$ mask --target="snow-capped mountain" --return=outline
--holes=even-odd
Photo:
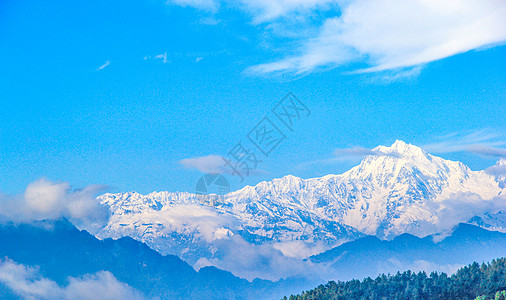
[[[403,233],[409,233],[420,236],[438,233],[475,217],[486,218],[497,216],[504,219],[504,213],[497,213],[506,208],[504,186],[501,179],[484,171],[473,171],[460,162],[446,160],[429,154],[420,148],[397,140],[391,147],[379,146],[357,166],[342,174],[309,179],[302,179],[290,175],[254,186],[248,186],[224,196],[223,202],[213,206],[206,205],[200,196],[188,193],[155,192],[147,195],[133,193],[106,194],[99,197],[101,204],[109,208],[111,215],[109,222],[96,236],[103,238],[129,236],[147,243],[151,247],[165,254],[176,254],[193,263],[199,264],[198,259],[212,259],[224,254],[223,244],[247,242],[256,245],[268,244],[289,257],[306,257],[365,234],[369,234],[388,239]],[[493,224],[505,224],[504,220]]]
[[[278,202],[270,201],[260,202],[236,198],[231,194],[226,196],[223,201],[211,207],[205,197],[188,193],[153,192],[147,195],[142,195],[137,193],[107,194],[100,196],[101,203],[109,208],[111,215],[109,223],[96,235],[101,238],[129,236],[142,241],[164,254],[176,254],[193,263],[200,258],[205,257],[210,258],[219,255],[219,245],[237,237],[256,245],[271,243],[286,256],[305,257],[328,248],[364,235],[353,228],[330,219],[298,205],[282,199]],[[291,246],[297,246],[298,252],[290,252]]]
[[[458,212],[465,222],[466,213],[465,208],[475,205],[495,207],[504,204],[504,190],[496,178],[483,171],[472,171],[462,163],[446,160],[430,155],[420,148],[397,140],[391,147],[380,146],[371,151],[377,155],[366,156],[359,165],[340,175],[328,175],[323,177],[304,180],[289,175],[269,182],[263,182],[254,187],[247,187],[227,195],[226,201],[243,212],[246,205],[261,205],[273,210],[280,206],[288,206],[315,214],[321,218],[335,221],[353,227],[364,233],[388,238],[404,233],[410,233],[422,236],[438,232],[443,224],[451,227],[459,222],[445,224],[448,220],[441,219],[460,205],[462,211]],[[476,211],[471,211],[468,217],[473,217]]]

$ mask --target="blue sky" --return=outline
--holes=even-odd
[[[289,174],[306,178],[342,172],[358,163],[359,156],[336,158],[336,149],[388,145],[399,139],[422,147],[441,157],[462,161],[475,170],[486,169],[505,154],[506,140],[506,46],[506,21],[502,20],[506,7],[502,1],[447,3],[430,2],[421,9],[419,1],[326,1],[322,0],[234,2],[206,0],[150,1],[21,1],[5,0],[0,6],[0,192],[19,193],[31,182],[42,177],[71,183],[76,188],[98,183],[110,186],[112,191],[193,191],[198,179],[213,161],[209,155],[225,155],[240,141],[247,141],[246,134],[291,90],[311,111],[311,115],[298,121],[282,143],[258,164],[258,171],[241,182],[236,178],[230,179],[233,189]],[[183,164],[182,160],[201,157],[200,161]],[[376,13],[371,12],[377,5],[385,8]],[[415,8],[420,18],[410,16]]]

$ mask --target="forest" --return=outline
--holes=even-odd
[[[407,271],[393,275],[380,275],[374,279],[368,277],[363,280],[339,281],[332,281],[308,291],[304,291],[299,295],[291,295],[289,298],[285,296],[282,300],[335,299],[442,299],[498,300],[506,299],[506,258],[500,258],[488,263],[480,264],[476,262],[461,268],[457,272],[450,276],[445,273],[432,272],[432,273]]]

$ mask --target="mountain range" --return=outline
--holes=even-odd
[[[471,224],[458,224],[449,236],[436,244],[431,236],[421,238],[408,234],[403,234],[389,241],[372,236],[362,237],[307,259],[307,263],[315,266],[322,278],[317,280],[296,276],[274,282],[257,279],[250,281],[236,277],[232,273],[213,267],[204,267],[197,271],[178,257],[171,255],[162,255],[144,244],[129,237],[99,240],[84,230],[79,230],[65,219],[39,221],[23,224],[5,223],[0,225],[0,297],[4,299],[55,299],[94,299],[98,298],[123,299],[279,299],[285,295],[297,293],[332,279],[346,280],[406,270],[431,272],[436,271],[454,272],[457,268],[475,261],[480,262],[490,261],[494,257],[504,257],[506,253],[506,234],[486,230]]]
[[[410,270],[415,272],[422,271],[428,272],[437,271],[452,274],[460,267],[469,263],[476,261],[480,263],[489,261],[506,255],[506,233],[491,231],[469,224],[460,223],[452,229],[452,233],[436,243],[436,236],[431,235],[421,238],[406,233],[398,236],[391,240],[381,240],[374,236],[365,237],[339,246],[309,258],[312,262],[324,265],[331,270],[329,276],[335,280],[348,280],[354,278],[374,277],[382,273],[394,274],[399,271]]]
[[[244,188],[224,195],[221,202],[213,203],[213,195],[205,196],[182,192],[154,192],[144,196],[134,192],[102,195],[97,198],[110,212],[109,222],[95,234],[99,238],[118,238],[128,236],[143,242],[163,254],[177,255],[197,268],[212,265],[228,270],[239,276],[250,279],[257,277],[275,280],[284,276],[298,274],[311,268],[300,260],[368,235],[387,240],[406,233],[421,237],[431,235],[433,239],[440,240],[458,223],[466,222],[497,231],[506,231],[506,202],[504,178],[484,171],[473,171],[462,163],[436,157],[413,145],[397,140],[392,146],[377,146],[357,166],[342,174],[309,179],[302,179],[290,175]],[[506,164],[501,160],[498,165]]]

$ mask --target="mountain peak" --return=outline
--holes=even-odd
[[[373,152],[377,153],[380,156],[389,156],[398,158],[407,157],[415,157],[419,158],[424,159],[428,158],[428,154],[421,148],[411,144],[409,144],[401,140],[396,140],[390,147],[386,146],[379,146],[373,149]]]
[[[426,154],[424,150],[421,149],[421,148],[411,144],[405,143],[404,141],[400,140],[396,140],[389,148],[394,150],[400,154],[411,153],[421,153]]]
[[[410,143],[409,145],[403,141],[401,140],[396,140],[392,145],[391,147],[396,148],[405,148],[409,147]]]

